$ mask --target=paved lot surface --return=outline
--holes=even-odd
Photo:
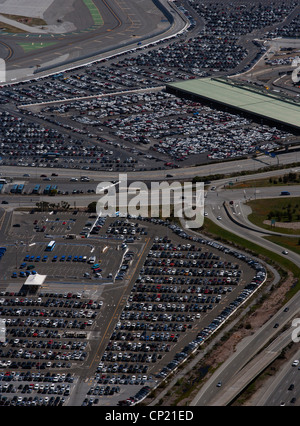
[[[285,17],[293,18],[295,3],[288,1],[284,10],[278,1],[269,8],[253,1],[250,16],[243,4],[233,10],[217,2],[206,8],[200,2],[183,2],[185,19],[177,19],[169,34],[171,38],[167,41],[134,51],[114,57],[85,68],[66,72],[38,81],[19,84],[1,91],[0,110],[3,133],[1,146],[2,172],[11,176],[11,166],[15,180],[2,187],[1,201],[10,202],[0,213],[0,320],[6,337],[0,346],[0,405],[113,405],[135,403],[172,372],[229,318],[264,281],[267,272],[261,265],[244,255],[215,242],[187,233],[177,226],[164,221],[136,218],[102,220],[83,212],[69,212],[79,202],[88,204],[98,179],[118,176],[119,171],[130,171],[135,179],[165,178],[169,171],[177,177],[194,176],[198,169],[180,169],[182,159],[187,166],[203,161],[210,140],[205,139],[202,152],[198,139],[199,152],[190,155],[192,131],[198,132],[201,119],[202,137],[209,133],[211,140],[235,136],[238,141],[250,133],[250,154],[252,137],[261,139],[254,124],[202,106],[173,100],[166,103],[160,87],[168,82],[248,69],[255,57],[263,53],[263,46],[254,46],[247,33],[259,38],[264,31],[284,26]],[[152,2],[102,2],[95,0],[104,19],[104,26],[84,34],[60,35],[51,39],[55,44],[41,50],[35,37],[27,40],[33,48],[24,45],[24,36],[5,35],[1,40],[0,53],[16,69],[33,71],[53,64],[53,55],[57,56],[56,64],[79,59],[86,55],[115,47],[125,40],[134,40],[135,47],[145,34],[165,31],[170,25]],[[263,147],[272,149],[277,147],[278,140],[294,137],[264,126]],[[34,203],[35,197],[39,201],[47,200],[42,212],[13,211],[15,207]],[[40,288],[24,286],[26,278],[46,274],[46,279]],[[121,97],[118,105],[108,94],[129,90],[134,92]],[[41,109],[22,109],[23,104],[45,102]],[[98,94],[107,96],[104,112],[97,100]],[[173,36],[189,21],[190,28],[179,37]],[[253,168],[254,160],[250,158],[238,166]],[[230,163],[216,168],[217,172],[237,167]],[[223,158],[236,155],[236,149],[227,151],[224,146]],[[79,180],[86,173],[93,176],[93,182]],[[44,191],[50,182],[55,197]],[[51,240],[56,242],[53,251],[46,249]],[[223,127],[218,134],[216,127],[222,118]],[[161,111],[172,111],[168,121]],[[72,100],[68,109],[62,96]],[[161,137],[158,148],[153,134]],[[69,18],[75,22],[77,17],[70,11]],[[176,134],[185,139],[184,144],[176,139]],[[49,107],[48,100],[60,102]],[[132,132],[123,131],[128,123]],[[16,184],[18,195],[11,195]],[[266,158],[257,163],[269,164]],[[212,169],[208,165],[206,172],[211,175]],[[91,98],[84,104],[81,97]],[[144,89],[142,97],[135,92]],[[137,129],[143,125],[143,135]],[[32,194],[38,184],[37,195]],[[182,114],[186,120],[177,119]]]
[[[6,343],[2,344],[0,361],[1,385],[9,383],[11,387],[2,387],[1,404],[41,405],[115,405],[134,396],[146,386],[153,388],[176,364],[191,342],[209,335],[212,331],[212,321],[231,303],[235,303],[245,286],[249,285],[256,275],[251,265],[217,246],[207,245],[207,240],[189,241],[186,234],[181,236],[166,224],[160,224],[147,220],[109,218],[99,224],[96,216],[80,212],[76,214],[64,212],[46,213],[15,212],[11,214],[5,228],[7,243],[0,265],[2,271],[0,310],[1,315],[6,321]],[[38,290],[30,288],[36,294],[29,294],[23,282],[32,271],[47,275],[46,281]],[[80,238],[81,229],[98,226],[88,238]],[[50,253],[45,250],[50,240],[56,240],[56,246]],[[70,235],[76,235],[75,239],[66,239]],[[52,231],[52,238],[44,238]],[[4,226],[6,218],[5,214],[2,218]],[[87,263],[94,256],[93,263]]]

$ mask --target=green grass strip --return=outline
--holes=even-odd
[[[84,3],[87,7],[88,8],[94,22],[94,25],[101,26],[105,23],[104,22],[101,14],[98,7],[97,7],[93,1],[94,0],[83,0]]]
[[[239,247],[246,249],[253,253],[254,255],[258,256],[260,255],[270,260],[269,264],[270,263],[277,267],[279,266],[286,271],[290,271],[298,281],[286,296],[287,301],[289,299],[300,290],[300,269],[292,262],[286,257],[277,254],[257,244],[247,240],[224,229],[220,227],[209,219],[205,218],[203,230],[207,232],[225,243],[231,243],[235,244]]]
[[[300,255],[300,238],[287,237],[283,236],[269,236],[264,238],[274,243],[294,252],[299,255]]]
[[[25,43],[18,43],[23,49],[25,53],[35,50],[44,48],[56,44],[56,42],[29,42]]]
[[[258,226],[264,229],[285,234],[296,235],[300,234],[300,231],[297,229],[289,228],[280,227],[280,224],[286,222],[286,223],[299,221],[299,215],[300,197],[291,198],[281,197],[282,198],[277,198],[257,200],[249,202],[248,205],[252,208],[252,213],[248,217],[249,221]],[[269,213],[276,221],[276,225],[277,226],[273,227],[264,223],[265,220],[269,219]],[[281,221],[278,220],[276,216],[277,214],[281,214]],[[288,213],[291,213],[289,218]]]

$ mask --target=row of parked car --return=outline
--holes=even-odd
[[[130,383],[135,383],[136,374],[150,374],[154,371],[158,379],[163,379],[172,371],[208,338],[261,284],[266,276],[266,270],[257,262],[243,254],[217,243],[198,237],[193,237],[189,235],[179,227],[159,219],[145,218],[140,220],[149,221],[168,227],[184,241],[180,244],[174,243],[170,237],[157,237],[154,242],[138,278],[134,286],[97,369],[98,378],[105,376],[120,380],[126,380]],[[177,259],[187,262],[192,262],[189,267],[199,269],[193,265],[193,261],[202,261],[208,263],[201,267],[206,270],[227,271],[224,283],[211,282],[207,285],[175,284],[171,283],[167,285],[150,282],[155,276],[150,273],[145,277],[146,266],[151,262],[176,262],[175,254],[180,255]],[[215,319],[193,337],[192,329],[195,322],[200,320],[217,305],[219,301],[228,294],[231,296],[227,307],[219,309],[216,313]],[[176,343],[181,341],[190,331],[192,340],[166,364],[157,370],[156,365],[174,350]],[[239,288],[240,278],[248,267],[249,283]],[[232,280],[230,284],[226,282],[229,275]],[[169,270],[163,268],[162,276]],[[185,279],[197,279],[192,276]],[[199,311],[194,308],[202,306]]]
[[[0,373],[0,406],[59,406],[63,405],[70,394],[72,384],[74,381],[74,376],[70,373],[55,374],[39,372],[38,373],[24,372],[8,371],[4,373]]]
[[[194,155],[205,153],[214,159],[221,159],[254,153],[256,145],[262,145],[271,149],[277,147],[277,140],[288,135],[284,132],[266,126],[255,127],[251,120],[227,112],[217,111],[198,102],[178,98],[165,92],[155,92],[143,94],[125,94],[113,100],[109,97],[105,98],[71,102],[64,106],[52,107],[53,112],[59,113],[61,109],[73,113],[72,120],[78,125],[82,120],[81,110],[93,118],[92,125],[104,131],[108,131],[123,141],[127,141],[139,145],[148,145],[159,159],[164,154],[164,158],[171,157],[174,162],[187,160]]]
[[[104,304],[101,300],[85,299],[81,293],[41,293],[37,296],[27,296],[22,293],[11,293],[2,291],[0,295],[0,316],[5,322],[5,339],[0,345],[0,405],[37,406],[56,406],[63,405],[70,394],[75,375],[67,373],[75,364],[80,365],[86,361],[89,351],[86,330],[90,329]],[[51,374],[49,369],[56,372]]]
[[[194,36],[189,38],[188,33],[184,33],[184,38],[175,37],[164,44],[159,42],[156,49],[141,49],[140,54],[117,56],[107,65],[106,61],[87,67],[60,73],[32,82],[26,82],[3,88],[0,98],[0,103],[11,102],[19,104],[66,97],[83,96],[102,93],[111,93],[117,90],[155,86],[182,79],[187,79],[235,69],[241,64],[247,55],[246,47],[238,45],[240,37],[254,30],[262,30],[270,25],[277,25],[272,34],[280,34],[280,25],[296,6],[295,0],[286,1],[284,7],[276,2],[263,6],[254,1],[247,9],[242,5],[237,8],[232,8],[223,3],[215,3],[212,7],[204,5],[200,1],[190,0],[190,4],[199,16],[199,22],[204,20],[205,26],[199,26],[199,33],[195,34],[195,20],[190,27]],[[61,119],[61,112],[53,109],[29,116],[29,120],[17,117],[7,112],[1,114],[1,121],[3,130],[0,134],[1,155],[3,164],[53,166],[87,168],[95,169],[100,168],[135,167],[141,166],[138,156],[128,156],[120,143],[106,139],[104,143],[119,143],[119,147],[108,160],[102,160],[106,150],[94,144],[90,150],[86,146],[86,139],[102,137],[90,130],[100,118],[94,116],[96,111],[86,109],[85,105],[80,104],[72,126]],[[199,151],[204,144],[212,151],[211,140],[216,141],[222,134],[203,136],[213,132],[205,128],[198,140],[196,135],[190,137],[190,141],[185,140],[182,146],[175,136],[163,149],[166,155],[171,154],[179,158],[188,156],[196,144]],[[243,146],[239,145],[237,150],[230,151],[228,145],[220,156],[215,151],[210,154],[215,158],[229,157],[243,151]],[[131,138],[133,142],[149,144],[149,137],[139,133],[127,135],[125,131],[125,137]],[[297,18],[291,24],[283,28],[283,33],[296,34]],[[150,126],[151,116],[143,110],[136,118]],[[34,122],[37,115],[44,120],[44,127]],[[243,133],[236,136],[235,145],[241,140],[241,134],[246,138],[247,134]],[[210,126],[210,117],[204,117],[204,126]],[[77,137],[66,135],[65,131],[71,129]],[[53,124],[61,126],[61,132],[52,129]],[[168,122],[163,123],[163,116],[160,125],[165,128]],[[172,131],[170,124],[164,131]],[[194,117],[190,116],[187,122],[191,122]],[[156,133],[153,129],[152,135],[157,135],[160,128]],[[222,151],[223,147],[219,144],[218,150]],[[229,131],[227,140],[232,136]],[[246,150],[250,148],[248,140]],[[198,119],[203,115],[201,110]],[[128,108],[121,104],[120,108]],[[132,118],[136,114],[129,114]],[[184,136],[184,130],[180,136]]]
[[[51,368],[71,368],[71,362],[84,362],[88,354],[86,349],[87,345],[85,330],[92,326],[103,304],[102,301],[83,299],[81,295],[69,293],[63,294],[41,294],[37,297],[25,297],[22,293],[18,294],[2,292],[0,300],[0,317],[4,320],[6,329],[5,339],[0,345],[0,367],[17,370],[28,369],[36,369],[43,370]]]

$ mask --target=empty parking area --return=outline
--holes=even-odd
[[[105,219],[97,219],[96,215],[81,212],[69,213],[64,212],[56,213],[42,212],[32,215],[28,212],[15,212],[11,220],[9,235],[10,242],[6,245],[7,251],[6,261],[1,270],[2,274],[2,280],[6,281],[13,278],[16,282],[20,282],[30,275],[35,274],[47,275],[48,278],[56,280],[87,282],[103,281],[114,277],[119,269],[123,259],[124,251],[122,247],[123,241],[119,235],[109,235],[105,232],[110,229],[109,224],[105,224]],[[130,241],[135,242],[132,236]],[[90,238],[86,238],[89,234]]]

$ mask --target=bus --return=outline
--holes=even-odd
[[[47,252],[52,252],[54,249],[56,245],[56,242],[55,241],[51,241],[47,246],[45,250]]]
[[[22,184],[18,186],[17,191],[18,194],[22,194],[24,190],[24,184]]]
[[[51,186],[49,185],[47,185],[43,192],[45,193],[43,194],[49,194]]]
[[[18,188],[18,185],[16,184],[12,186],[14,187],[11,188],[11,193],[16,193]]]
[[[33,190],[32,193],[35,194],[39,194],[40,190],[40,185],[36,185]]]

